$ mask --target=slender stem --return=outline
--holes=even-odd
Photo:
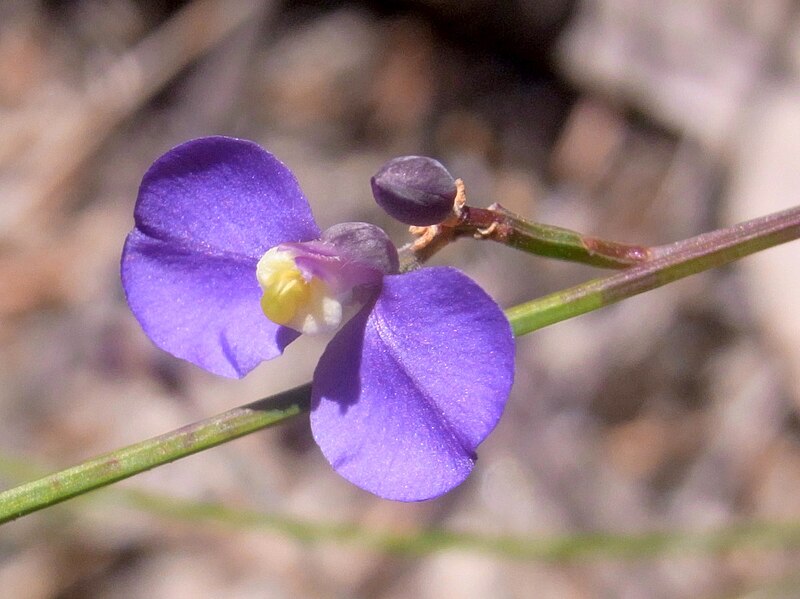
[[[164,434],[100,456],[73,467],[0,493],[0,524],[145,471],[274,425],[309,410],[310,396],[310,383],[271,397],[242,406]]]
[[[497,204],[493,205],[486,209],[463,206],[462,219],[454,228],[456,236],[468,235],[473,237],[489,239],[537,255],[586,264],[599,267],[621,269],[643,262],[649,258],[650,250],[646,247],[619,243],[600,239],[562,228],[528,221]]]
[[[694,532],[674,530],[616,534],[610,533],[582,533],[540,537],[529,537],[465,533],[433,528],[400,531],[382,530],[355,523],[338,523],[304,520],[281,514],[263,512],[211,502],[180,498],[136,489],[116,487],[101,495],[103,500],[156,516],[189,524],[210,523],[245,531],[265,530],[304,542],[332,542],[367,548],[394,554],[424,555],[445,550],[473,551],[513,559],[560,561],[593,558],[641,558],[673,554],[696,555],[719,553],[746,547],[768,550],[784,550],[800,547],[800,521],[755,521],[734,523],[718,528]],[[16,478],[31,477],[42,469],[0,454],[0,474]]]
[[[486,208],[477,208],[462,204],[458,204],[453,215],[443,223],[427,227],[412,227],[412,232],[419,235],[419,239],[401,250],[401,260],[409,270],[426,261],[451,242],[461,237],[470,237],[478,239],[488,239],[533,254],[605,268],[622,269],[641,263],[651,258],[651,248],[643,246],[624,244],[597,238],[559,227],[528,221],[496,203]]]
[[[617,302],[621,300],[656,288],[684,277],[726,264],[753,253],[800,237],[800,206],[791,209],[756,219],[728,228],[717,230],[671,244],[652,248],[652,259],[610,276],[593,280],[508,309],[506,313],[516,336],[523,335],[544,327]]]
[[[337,524],[314,522],[249,510],[232,508],[219,504],[199,502],[134,491],[127,489],[122,500],[132,506],[156,514],[189,522],[215,522],[245,530],[263,529],[277,532],[302,541],[332,541],[366,547],[397,554],[423,555],[449,549],[467,550],[515,559],[537,559],[555,561],[565,561],[590,558],[640,558],[667,554],[694,555],[723,552],[742,547],[783,550],[800,546],[800,524],[796,522],[776,522],[754,521],[701,532],[656,531],[633,534],[588,533],[539,538],[527,538],[516,536],[497,536],[433,529],[400,532],[376,530],[355,524]]]
[[[509,309],[506,313],[515,335],[519,336],[655,288],[683,277],[725,264],[752,253],[800,237],[800,207],[792,209],[651,250],[652,259],[614,275],[582,284]],[[249,404],[157,437],[104,455],[68,469],[0,493],[0,524],[147,470],[282,422],[309,409],[310,383],[264,400]]]

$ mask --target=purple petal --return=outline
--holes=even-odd
[[[225,137],[206,137],[187,142],[174,148],[155,161],[142,179],[134,215],[137,228],[153,238],[175,242],[202,251],[228,252],[258,259],[270,248],[282,242],[301,241],[317,238],[319,233],[308,204],[292,172],[272,155],[253,142]]]
[[[231,377],[242,377],[262,361],[276,357],[298,335],[294,331],[274,324],[264,316],[259,303],[261,292],[255,277],[255,259],[238,258],[229,254],[201,254],[176,244],[154,239],[135,229],[128,236],[122,256],[122,279],[130,307],[146,333],[156,345],[178,357],[189,361],[215,374]]]
[[[136,227],[127,238],[122,261],[122,280],[130,306],[145,331],[159,347],[219,375],[241,377],[260,362],[275,357],[298,335],[269,321],[260,310],[260,291],[255,276],[256,261],[270,248],[282,242],[309,240],[320,236],[309,207],[292,173],[280,161],[253,142],[223,137],[209,137],[189,141],[167,152],[150,167],[142,181],[134,214]]]
[[[475,449],[498,423],[512,384],[514,345],[510,326],[500,308],[479,286],[457,270],[445,267],[424,269],[405,274],[386,277],[377,301],[350,321],[329,344],[314,374],[311,422],[313,434],[322,451],[337,472],[355,484],[383,498],[413,502],[439,496],[464,481],[474,465]]]

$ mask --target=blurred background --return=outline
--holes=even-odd
[[[800,188],[800,3],[792,1],[654,0],[417,0],[332,2],[75,0],[62,2],[0,0],[0,483],[5,487],[308,381],[323,342],[303,339],[241,381],[219,380],[152,347],[125,306],[117,266],[141,176],[157,155],[193,136],[224,134],[254,139],[294,170],[322,228],[346,220],[374,221],[403,244],[408,234],[381,213],[371,198],[368,179],[387,159],[404,154],[432,155],[465,180],[471,204],[499,203],[530,218],[629,243],[660,244],[791,206]],[[797,245],[790,244],[519,339],[516,384],[502,422],[481,448],[477,469],[465,484],[440,500],[410,505],[381,501],[334,474],[310,438],[307,417],[158,469],[101,492],[22,519],[0,529],[0,595],[11,598],[398,597],[800,597],[799,549],[780,543],[691,548],[621,557],[602,544],[579,559],[522,559],[465,548],[415,556],[392,554],[377,546],[294,536],[241,519],[196,517],[185,507],[204,502],[266,514],[279,527],[284,518],[402,533],[432,528],[544,540],[591,532],[697,534],[763,521],[796,528],[800,517],[800,281]],[[441,251],[434,262],[460,266],[506,307],[602,274],[594,269],[523,255],[489,243],[466,240]]]

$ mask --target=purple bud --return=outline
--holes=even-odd
[[[406,156],[389,160],[371,179],[373,194],[377,202],[389,215],[406,224],[424,226],[440,223],[451,213],[457,191],[454,179],[441,163],[429,157],[415,156]]]
[[[321,241],[334,246],[340,255],[355,263],[360,263],[375,269],[384,274],[397,274],[399,267],[399,261],[397,249],[384,231],[375,225],[359,222],[350,222],[335,225],[324,231],[321,236]]]

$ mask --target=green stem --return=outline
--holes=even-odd
[[[800,521],[756,521],[732,523],[723,527],[694,532],[673,530],[632,533],[579,533],[540,537],[500,536],[458,532],[432,528],[402,531],[381,530],[354,523],[336,523],[305,520],[281,514],[268,513],[210,502],[179,498],[136,489],[116,487],[94,497],[159,517],[191,524],[214,524],[245,531],[264,530],[304,542],[332,542],[367,548],[389,553],[414,556],[449,550],[472,551],[513,559],[560,561],[597,558],[642,558],[675,554],[683,556],[721,553],[746,547],[764,550],[785,550],[800,547]],[[0,454],[0,474],[15,478],[30,477],[42,469]]]
[[[400,249],[403,271],[416,268],[453,241],[461,237],[491,240],[532,254],[604,268],[623,269],[643,262],[651,258],[651,248],[614,242],[589,236],[564,228],[528,221],[496,203],[486,208],[476,208],[465,204],[458,207],[455,215],[442,223],[428,227],[417,227],[415,233],[421,237],[416,241]]]
[[[559,227],[528,221],[497,204],[493,205],[486,209],[463,206],[460,222],[454,227],[455,236],[469,236],[488,239],[537,255],[580,263],[598,267],[621,269],[646,261],[650,256],[650,248],[619,243],[600,239]]]
[[[702,532],[657,531],[631,534],[588,533],[539,538],[527,538],[516,536],[495,536],[434,529],[397,532],[369,529],[356,524],[335,524],[314,522],[250,510],[231,508],[220,504],[199,502],[127,490],[122,499],[131,506],[150,513],[188,522],[214,522],[245,530],[264,529],[303,541],[335,541],[397,554],[423,555],[438,551],[458,549],[498,555],[514,559],[534,559],[562,561],[599,557],[606,558],[640,558],[669,554],[688,554],[719,553],[742,547],[784,550],[800,546],[800,524],[796,522],[747,522]]]
[[[162,465],[274,425],[310,409],[310,383],[262,400],[254,402],[180,428],[176,430],[97,457],[73,467],[0,493],[0,524]]]
[[[668,245],[652,249],[652,259],[609,277],[591,281],[509,309],[505,312],[517,337],[538,329],[616,302],[692,274],[725,264],[752,253],[800,237],[800,207]],[[244,406],[165,434],[104,455],[68,469],[0,493],[0,524],[147,470],[282,422],[309,409],[310,383],[264,400]]]
[[[756,252],[800,237],[800,206],[791,209],[704,234],[668,245],[651,248],[652,259],[610,276],[593,280],[513,307],[505,311],[516,336],[523,335],[552,324],[583,314],[664,285],[684,277],[726,264]]]

